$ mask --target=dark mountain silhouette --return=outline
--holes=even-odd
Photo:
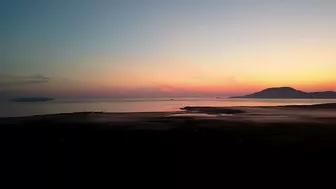
[[[242,96],[229,97],[232,98],[336,98],[336,92],[331,91],[319,92],[315,92],[309,93],[294,89],[295,88],[287,87],[281,87],[277,88],[268,88],[259,92]]]
[[[323,92],[314,92],[310,93],[312,96],[312,98],[336,98],[336,92],[332,91],[327,91]]]

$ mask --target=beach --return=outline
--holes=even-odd
[[[0,119],[1,131],[1,142],[9,179],[18,178],[45,186],[53,183],[60,187],[77,187],[83,185],[97,186],[103,180],[110,178],[115,186],[121,183],[128,187],[138,182],[144,184],[163,186],[167,185],[191,187],[203,183],[207,183],[218,176],[225,177],[228,183],[239,172],[239,178],[251,177],[255,169],[266,171],[273,174],[280,174],[287,169],[295,170],[302,175],[318,174],[315,169],[332,169],[333,161],[336,156],[336,104],[325,104],[314,106],[244,107],[189,107],[187,111],[167,112],[121,113],[86,112]]]

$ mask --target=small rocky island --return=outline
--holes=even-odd
[[[289,87],[279,87],[277,88],[268,88],[261,91],[255,93],[242,96],[238,96],[230,97],[231,98],[273,98],[286,99],[290,98],[301,99],[331,99],[336,98],[336,92],[332,91],[314,92],[306,92],[294,89],[295,88]]]
[[[15,98],[10,101],[14,102],[40,102],[53,101],[54,99],[46,97],[24,97],[20,98]]]

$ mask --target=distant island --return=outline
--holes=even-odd
[[[295,89],[291,87],[280,87],[276,88],[268,88],[256,93],[246,95],[242,96],[234,96],[229,98],[281,98],[286,99],[290,98],[303,99],[321,99],[336,98],[336,92],[332,91],[318,92],[305,92],[298,90]]]
[[[17,98],[10,100],[13,102],[40,102],[51,101],[55,99],[44,97],[24,97],[22,98]]]

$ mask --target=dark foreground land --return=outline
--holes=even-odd
[[[253,107],[221,108],[216,110],[211,107],[207,113],[207,107],[188,107],[186,113],[99,113],[80,113],[38,116],[23,118],[0,118],[1,161],[2,185],[11,186],[1,188],[34,188],[38,187],[45,188],[99,188],[103,186],[119,188],[151,186],[157,188],[210,188],[215,185],[230,187],[249,186],[262,183],[270,188],[281,185],[296,187],[307,185],[321,188],[323,184],[334,179],[336,156],[336,113],[335,104],[317,106]],[[300,185],[293,185],[293,181]],[[311,185],[312,182],[319,185]]]

